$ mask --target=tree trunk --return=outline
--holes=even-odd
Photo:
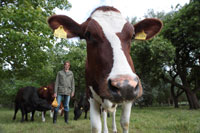
[[[199,105],[198,99],[195,93],[194,93],[189,89],[188,88],[185,92],[189,103],[189,108],[192,109],[199,109],[200,107],[200,103]]]
[[[178,97],[174,97],[174,106],[175,108],[179,108],[178,101]]]
[[[178,101],[178,96],[175,95],[174,87],[175,87],[172,83],[171,85],[171,95],[173,99],[174,105],[175,108],[179,108]]]

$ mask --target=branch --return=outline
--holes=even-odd
[[[174,81],[167,78],[163,75],[162,77],[164,81],[165,81],[172,84],[177,87],[185,91],[187,90],[187,87],[184,86],[179,84]]]
[[[178,96],[179,98],[180,94],[181,96],[184,91],[183,89],[181,92],[177,94],[177,98]]]

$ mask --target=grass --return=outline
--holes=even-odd
[[[131,114],[129,130],[130,133],[200,133],[200,110],[189,110],[186,108],[175,109],[172,107],[150,107],[148,108],[133,108]],[[14,112],[15,111],[10,109],[4,108],[0,108],[0,133],[64,133],[62,132],[69,133],[90,133],[90,123],[89,119],[85,120],[83,114],[80,119],[81,120],[75,121],[73,119],[73,109],[71,109],[70,114],[69,124],[68,125],[64,123],[64,117],[59,116],[56,124],[52,124],[52,118],[49,117],[49,111],[46,117],[46,122],[42,122],[41,117],[42,116],[38,117],[36,112],[34,123],[30,121],[22,123],[20,122],[21,118],[21,111],[18,112],[16,120],[14,122],[12,119]],[[120,119],[121,109],[119,108],[116,115],[116,119],[117,123],[118,133],[122,133],[122,131],[119,123]],[[108,124],[109,132],[112,133],[111,126],[112,121],[111,118],[108,118]]]

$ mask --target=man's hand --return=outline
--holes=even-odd
[[[72,98],[74,96],[74,92],[72,92],[71,95]]]
[[[55,99],[57,96],[57,94],[55,92],[54,95]]]

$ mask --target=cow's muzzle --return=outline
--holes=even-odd
[[[134,78],[132,76],[126,75],[121,75],[114,78],[112,78],[108,80],[108,85],[111,95],[112,98],[110,99],[111,101],[119,103],[120,102],[133,100],[141,96],[142,94],[142,89],[140,81],[138,77]]]

